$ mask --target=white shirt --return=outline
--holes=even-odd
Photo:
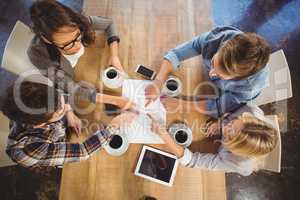
[[[77,63],[79,59],[84,53],[85,50],[83,45],[81,43],[81,47],[80,49],[77,53],[70,55],[62,54],[70,63],[73,69]]]

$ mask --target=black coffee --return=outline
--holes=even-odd
[[[107,73],[107,77],[110,79],[112,79],[116,77],[117,75],[117,71],[113,69],[110,69]]]
[[[188,137],[187,133],[184,131],[181,130],[177,132],[175,136],[176,141],[180,142],[178,143],[182,143],[186,142],[186,141]]]
[[[122,136],[116,135],[114,135],[109,144],[112,148],[116,149],[121,147],[123,141],[121,137]]]
[[[167,88],[172,91],[173,91],[177,90],[178,86],[177,82],[174,80],[169,80],[167,83]]]

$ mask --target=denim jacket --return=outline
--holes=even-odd
[[[217,88],[222,92],[217,101],[213,99],[208,100],[207,105],[207,109],[210,115],[215,117],[222,114],[238,108],[240,105],[252,100],[258,96],[263,88],[267,85],[269,71],[269,67],[265,67],[249,77],[237,80],[237,79],[224,80],[218,77],[209,77],[210,81],[212,81]],[[226,41],[231,39],[238,34],[244,33],[234,27],[226,26],[223,27],[217,27],[212,30],[194,38],[190,41],[184,43],[167,52],[164,58],[171,62],[173,66],[177,69],[182,61],[195,56],[202,55],[204,66],[207,73],[211,70],[211,61],[214,55],[222,45]],[[216,105],[218,101],[220,105]]]

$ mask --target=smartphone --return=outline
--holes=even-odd
[[[107,116],[116,116],[120,114],[121,114],[121,109],[117,106],[110,104],[104,104],[105,108],[105,112]]]
[[[150,69],[145,67],[146,66],[140,65],[138,65],[136,69],[136,72],[150,79],[150,80],[154,80],[155,76],[156,76],[156,72]]]

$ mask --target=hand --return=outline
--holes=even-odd
[[[108,64],[109,66],[113,66],[120,70],[120,71],[124,72],[123,66],[122,65],[120,61],[118,56],[111,56],[109,59]]]
[[[184,148],[176,143],[170,135],[162,124],[152,116],[148,114],[148,115],[152,120],[152,130],[154,133],[158,133],[161,135],[159,135],[163,140],[165,143],[165,144],[171,151],[173,153],[179,158],[181,158],[184,154]]]
[[[166,129],[162,123],[155,119],[152,115],[148,114],[147,115],[152,121],[151,128],[152,132],[156,133],[161,134],[166,132]]]
[[[171,97],[162,97],[161,100],[162,104],[163,104],[167,111],[172,112],[183,111],[183,104],[184,102],[179,99]]]
[[[161,88],[160,84],[155,83],[155,81],[153,82],[145,88],[145,90],[146,102],[145,107],[158,98],[161,92]]]
[[[68,120],[68,125],[74,129],[77,136],[79,136],[79,134],[81,131],[82,123],[80,119],[75,115],[73,111],[68,111],[66,114],[67,122]]]
[[[116,101],[117,106],[118,106],[123,110],[131,110],[135,111],[136,109],[136,104],[128,99],[124,97],[119,97]]]
[[[220,134],[220,123],[217,121],[213,122],[211,122],[207,124],[206,125],[206,129],[205,133],[204,133],[206,137],[210,137],[214,135]]]
[[[116,128],[119,128],[121,126],[128,125],[132,123],[136,118],[137,117],[137,113],[133,112],[125,112],[121,114],[112,119],[111,124],[113,126]]]

